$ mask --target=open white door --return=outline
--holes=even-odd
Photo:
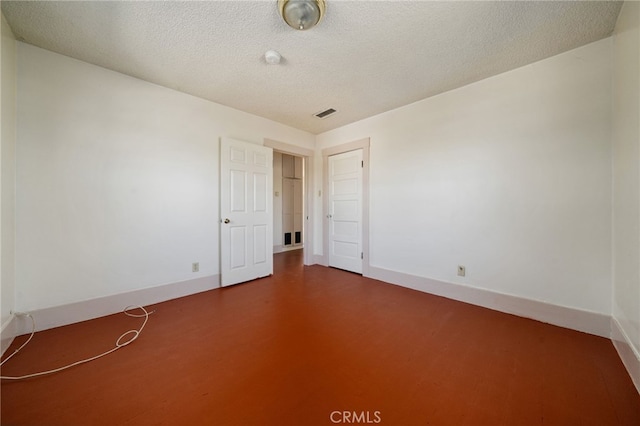
[[[329,225],[329,266],[335,267],[357,273],[362,273],[362,205],[363,153],[361,149],[339,154],[328,157],[329,209],[328,219]]]
[[[221,285],[226,286],[270,275],[273,273],[273,219],[272,198],[273,176],[273,152],[271,148],[230,139],[222,138],[221,145],[220,212],[221,224]]]

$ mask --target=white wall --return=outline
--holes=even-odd
[[[614,65],[613,140],[614,212],[613,229],[614,242],[613,249],[614,258],[613,301],[613,316],[624,335],[624,339],[635,353],[637,370],[633,376],[640,390],[640,2],[625,2],[619,16],[614,36]]]
[[[316,152],[328,147],[370,137],[370,264],[374,267],[452,283],[458,283],[533,300],[609,315],[611,311],[611,160],[610,134],[611,82],[611,39],[607,39],[317,136]],[[317,229],[314,251],[318,255],[322,251],[321,229]],[[466,279],[456,276],[456,265],[466,265]],[[316,191],[321,188],[321,168],[316,162]],[[322,217],[318,202],[315,217]]]
[[[29,311],[202,277],[219,274],[219,246],[218,166],[219,138],[225,136],[261,144],[265,137],[311,149],[315,136],[280,124],[18,42],[18,106],[16,278],[18,283],[16,303],[18,309]],[[191,262],[200,262],[200,273],[191,273]]]
[[[16,42],[9,26],[3,15],[0,22],[2,38],[0,51],[1,73],[1,83],[0,87],[1,97],[1,117],[0,121],[1,133],[1,140],[0,157],[1,161],[0,188],[0,254],[1,285],[0,294],[0,316],[3,329],[10,318],[10,311],[14,309],[15,295],[15,156],[16,134]]]

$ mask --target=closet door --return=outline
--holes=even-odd
[[[329,266],[335,267],[357,273],[362,273],[362,209],[363,189],[362,185],[363,175],[363,149],[356,150],[328,157],[329,211],[327,217],[329,228]]]

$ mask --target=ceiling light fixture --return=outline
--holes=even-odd
[[[278,7],[281,15],[286,23],[293,28],[300,30],[306,30],[315,26],[322,18],[326,9],[325,0],[278,0]]]

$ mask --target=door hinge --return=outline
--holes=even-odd
[[[361,259],[363,259],[363,252],[361,252]]]
[[[361,166],[363,169],[364,165],[364,161],[361,161]]]

